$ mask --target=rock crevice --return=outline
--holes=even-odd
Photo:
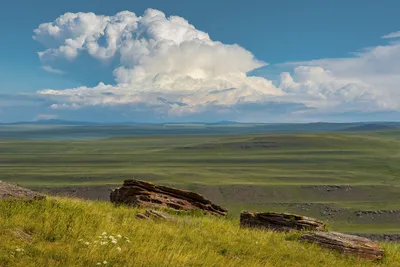
[[[300,230],[317,231],[325,231],[326,227],[325,223],[316,219],[304,216],[294,214],[286,213],[265,212],[261,213],[242,212],[240,216],[240,225],[243,227],[251,227],[267,229],[281,231]]]

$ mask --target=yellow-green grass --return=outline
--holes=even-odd
[[[299,233],[280,233],[251,229],[240,229],[238,221],[195,214],[177,214],[175,222],[143,220],[136,219],[135,215],[142,210],[123,206],[116,207],[110,203],[86,201],[63,198],[48,198],[47,200],[28,203],[20,201],[0,201],[0,266],[95,266],[99,264],[103,266],[308,266],[399,266],[400,258],[400,246],[395,244],[382,244],[386,250],[385,258],[378,262],[371,262],[340,254],[333,251],[322,249],[315,245],[298,242]],[[117,240],[116,244],[111,243],[109,237],[105,246],[100,244],[111,235]]]

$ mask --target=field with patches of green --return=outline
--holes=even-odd
[[[106,199],[110,188],[120,185],[124,179],[135,178],[147,180],[157,183],[171,185],[196,191],[227,207],[235,218],[242,209],[292,211],[329,220],[335,229],[355,232],[400,233],[400,131],[383,131],[377,132],[264,134],[250,135],[165,135],[137,136],[96,140],[49,141],[19,140],[0,140],[0,180],[16,183],[31,188],[62,191],[64,187],[90,188],[88,198],[93,198],[93,191],[101,192],[95,197]],[[356,215],[357,211],[372,211],[375,210],[393,210],[393,213],[374,214]]]

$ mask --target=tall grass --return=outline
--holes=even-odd
[[[316,246],[297,242],[298,233],[276,233],[250,229],[241,229],[237,221],[193,214],[189,215],[177,215],[175,222],[140,220],[134,217],[141,209],[117,207],[109,203],[101,202],[94,202],[63,198],[48,198],[47,200],[28,203],[20,201],[0,201],[0,266],[117,266],[321,266],[400,266],[400,245],[384,244],[387,254],[381,262],[371,262],[344,256],[332,251],[324,250]]]

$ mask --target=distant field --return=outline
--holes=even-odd
[[[86,197],[106,199],[110,188],[120,185],[124,179],[135,177],[163,184],[168,184],[197,191],[228,207],[235,217],[242,209],[263,210],[288,210],[325,218],[332,221],[333,228],[357,232],[400,232],[400,149],[400,131],[360,132],[264,134],[204,135],[154,135],[125,137],[96,140],[0,140],[0,180],[17,183],[23,186],[45,190],[58,190],[63,191],[65,187],[89,187]],[[377,215],[371,214],[356,216],[356,210],[388,210],[395,210],[394,213]]]

